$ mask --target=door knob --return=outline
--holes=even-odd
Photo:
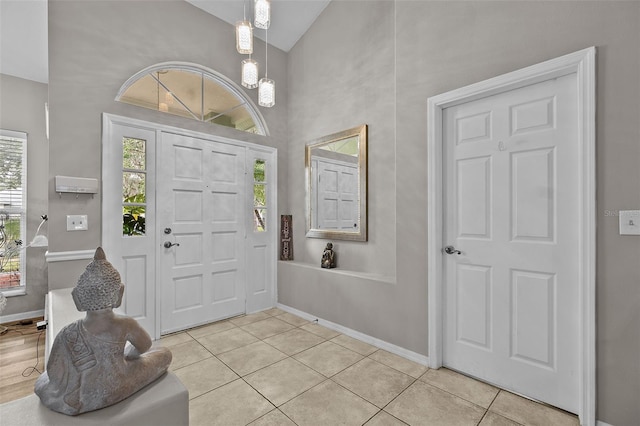
[[[453,246],[449,245],[449,246],[444,247],[444,252],[447,254],[456,254],[460,255],[462,253]]]
[[[173,246],[178,246],[181,244],[177,243],[172,243],[169,241],[165,241],[163,245],[167,249],[172,247]]]

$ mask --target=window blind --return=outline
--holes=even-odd
[[[26,165],[25,156],[25,146],[26,139],[8,135],[3,132],[0,135],[0,209],[8,213],[22,213],[25,202],[26,173],[25,172]]]
[[[26,147],[27,137],[26,133],[4,130],[0,129],[0,282],[0,289],[3,293],[7,290],[11,291],[24,286],[26,281],[24,271],[25,259],[25,250],[21,249],[26,236]]]

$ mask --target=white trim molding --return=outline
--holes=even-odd
[[[282,310],[298,316],[312,322],[316,322],[320,325],[343,334],[374,346],[409,360],[425,366],[429,366],[429,361],[428,357],[382,340],[365,334],[341,325],[319,318],[315,316],[280,303],[276,306]]]
[[[93,258],[95,254],[95,249],[91,249],[87,250],[78,250],[72,251],[54,252],[46,251],[45,256],[47,263],[80,260],[94,259]]]
[[[443,255],[441,251],[443,244],[443,174],[442,163],[443,153],[442,120],[443,110],[449,107],[479,99],[573,73],[577,75],[581,184],[579,221],[581,229],[580,254],[580,333],[579,340],[580,362],[580,390],[579,415],[581,424],[585,426],[596,426],[596,337],[595,280],[596,230],[595,121],[596,106],[595,97],[596,80],[595,76],[596,48],[590,47],[580,51],[429,98],[427,102],[428,154],[428,321],[429,367],[438,368],[443,364]]]

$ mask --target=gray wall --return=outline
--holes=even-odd
[[[308,32],[289,53],[288,65],[290,101],[288,118],[290,143],[288,168],[291,179],[286,190],[293,219],[295,244],[294,251],[296,262],[319,265],[326,241],[305,238],[305,208],[301,200],[305,199],[304,160],[305,144],[319,137],[349,129],[362,124],[368,124],[368,136],[371,143],[368,150],[368,162],[370,169],[368,176],[368,243],[333,241],[340,268],[388,277],[395,277],[395,199],[392,195],[395,188],[395,115],[393,44],[393,2],[368,2],[366,7],[359,3],[350,1],[328,6]]]
[[[598,46],[597,156],[598,240],[597,265],[598,419],[617,426],[636,424],[640,413],[637,397],[640,393],[640,238],[617,235],[617,218],[609,212],[640,207],[640,79],[640,2],[431,2],[425,1],[349,2],[334,0],[288,56],[275,49],[269,50],[270,74],[277,82],[278,103],[274,109],[262,109],[273,136],[263,138],[114,103],[115,92],[130,75],[151,64],[169,60],[182,60],[210,66],[236,81],[239,56],[234,52],[232,27],[180,1],[132,2],[51,2],[49,6],[51,135],[50,177],[60,174],[100,178],[101,112],[109,112],[274,146],[279,149],[279,214],[293,213],[295,262],[279,262],[279,301],[414,351],[427,355],[426,244],[426,99],[430,96],[590,46]],[[326,240],[304,239],[304,144],[311,139],[365,123],[370,124],[369,191],[369,243],[334,242],[341,262],[339,271],[323,271],[317,266]],[[91,249],[100,243],[100,228],[93,225],[87,233],[66,233],[64,223],[65,214],[90,214],[90,224],[100,224],[100,199],[59,199],[48,179],[51,251]],[[74,286],[84,262],[61,262],[49,266],[51,286]],[[0,76],[3,100],[0,123],[5,128],[5,76]],[[30,212],[32,233],[41,211]],[[40,263],[41,280],[46,281],[46,268]],[[41,117],[41,100],[32,117]],[[5,313],[14,313],[13,298]],[[30,207],[47,207],[33,202]]]
[[[388,2],[332,1],[308,32],[289,53],[288,66],[290,102],[288,118],[289,126],[289,186],[281,192],[287,194],[294,225],[294,262],[279,262],[279,302],[288,305],[422,354],[426,354],[426,287],[423,282],[396,279],[397,248],[406,243],[396,234],[397,222],[396,171],[395,152],[406,143],[396,138],[394,39],[394,3]],[[320,260],[327,240],[305,238],[305,219],[304,152],[305,144],[319,137],[354,127],[361,124],[368,124],[368,243],[332,240],[337,256],[338,270],[320,269]],[[426,208],[422,213],[414,211],[410,212],[426,221]],[[426,256],[418,262],[425,263]]]
[[[296,261],[279,263],[279,298],[280,302],[423,354],[427,354],[427,315],[426,274],[427,238],[426,101],[428,97],[591,46],[597,46],[597,337],[597,419],[619,426],[637,424],[640,414],[640,308],[640,237],[618,236],[618,219],[609,212],[640,208],[640,49],[640,2],[438,2],[434,1],[356,2],[334,0],[289,55],[289,207],[294,216],[294,245]],[[337,242],[342,268],[396,276],[387,283],[365,274],[358,276],[328,272],[306,264],[317,265],[324,241],[304,239],[303,144],[310,139],[363,122],[371,125],[369,174],[372,205],[369,243],[357,245]]]
[[[186,119],[115,102],[114,98],[122,84],[131,76],[147,66],[166,61],[182,61],[200,64],[216,70],[239,84],[241,56],[235,50],[235,32],[232,26],[181,0],[160,1],[55,1],[49,3],[49,90],[51,113],[50,154],[50,178],[60,175],[101,178],[101,113],[107,112],[275,147],[279,149],[279,162],[286,163],[286,119],[287,103],[285,53],[274,48],[269,49],[269,77],[276,81],[276,106],[270,109],[260,108],[272,136],[265,137]],[[49,189],[50,227],[50,252],[93,249],[101,243],[101,194],[94,198],[69,194],[58,196],[51,185]],[[49,288],[73,287],[87,262],[52,262],[49,266]],[[89,231],[84,232],[66,232],[67,214],[88,214]],[[264,43],[257,43],[254,59],[264,65]],[[257,105],[257,90],[245,91]],[[279,181],[286,181],[286,167],[281,167]],[[279,210],[285,209],[283,198]]]
[[[48,198],[47,193],[48,169],[48,160],[49,154],[45,131],[45,110],[44,106],[47,101],[47,85],[3,74],[0,74],[0,128],[8,130],[20,131],[28,133],[27,150],[27,238],[26,244],[31,241],[41,220],[40,216],[47,213]],[[27,248],[26,295],[11,297],[2,315],[20,314],[44,309],[44,296],[47,291],[47,268],[45,257],[46,248]],[[42,230],[47,231],[46,223]]]

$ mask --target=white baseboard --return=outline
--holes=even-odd
[[[599,420],[596,421],[596,426],[614,426],[612,425],[607,423]]]
[[[276,306],[285,311],[311,321],[317,320],[319,325],[323,326],[369,344],[425,366],[428,366],[429,362],[428,357],[371,336],[365,334],[341,325],[322,319],[315,316],[280,303]]]
[[[44,309],[40,310],[7,315],[0,316],[0,323],[7,323],[12,322],[44,316]]]

